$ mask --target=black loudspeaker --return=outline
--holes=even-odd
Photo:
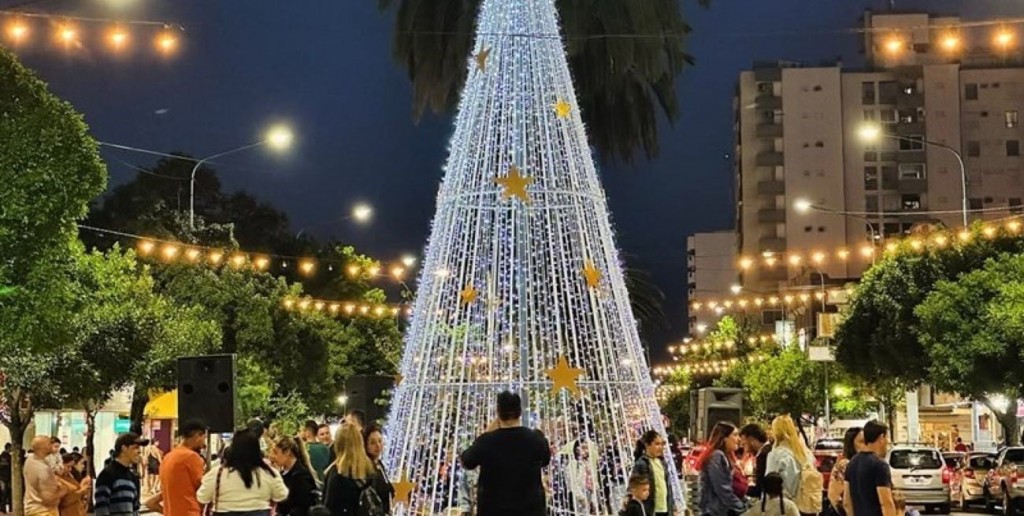
[[[211,433],[227,433],[235,431],[237,411],[236,396],[236,356],[231,354],[178,358],[178,417],[180,422],[196,419],[206,424]]]
[[[387,414],[385,407],[376,403],[377,400],[383,397],[385,391],[393,388],[395,378],[391,376],[357,375],[351,377],[346,381],[345,392],[347,399],[343,408],[343,412],[355,409],[362,411],[365,415],[365,423],[369,424],[384,419]]]
[[[708,439],[716,423],[721,422],[729,422],[738,426],[742,419],[743,389],[713,388],[706,388],[691,392],[691,438],[697,442],[702,442]]]

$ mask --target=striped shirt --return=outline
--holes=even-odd
[[[116,460],[113,460],[100,474],[96,480],[94,492],[94,516],[137,516],[140,511],[140,480],[136,473]]]

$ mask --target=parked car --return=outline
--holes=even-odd
[[[1024,482],[1018,482],[1024,475],[1024,447],[1008,447],[999,452],[994,461],[990,461],[991,468],[988,472],[984,484],[986,508],[991,511],[998,505],[1002,507],[1003,514],[1015,514],[1022,509],[1021,502],[1024,497]]]
[[[907,445],[896,445],[887,453],[887,460],[891,469],[893,489],[902,493],[908,505],[924,507],[925,511],[935,510],[948,515],[951,505],[950,498],[950,486],[953,470],[947,467],[940,452],[934,447]]]
[[[961,510],[966,510],[971,503],[984,503],[986,499],[985,493],[984,482],[995,456],[984,452],[971,452],[963,455],[958,468],[954,470],[950,485],[951,495],[951,501],[957,505]]]

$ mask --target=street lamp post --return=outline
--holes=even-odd
[[[911,138],[896,134],[886,132],[879,126],[871,124],[863,126],[858,132],[861,139],[866,142],[873,142],[882,137],[890,138],[902,141],[914,142],[943,149],[951,153],[957,160],[960,170],[962,197],[961,201],[962,221],[963,226],[967,228],[968,220],[967,175],[964,159],[960,151],[946,144],[924,139]]]
[[[230,150],[205,157],[197,161],[191,172],[190,179],[189,225],[191,230],[195,229],[194,223],[195,211],[195,181],[198,170],[205,163],[211,160],[265,145],[268,145],[276,149],[282,149],[287,147],[291,144],[292,138],[292,134],[288,129],[281,127],[276,127],[269,132],[266,138],[260,141]]]

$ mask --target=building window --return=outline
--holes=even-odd
[[[1020,157],[1020,140],[1008,140],[1005,142],[1006,150],[1006,155],[1009,157]]]
[[[876,87],[874,82],[862,82],[862,104],[867,105],[874,105],[876,102]]]
[[[899,151],[918,151],[924,149],[923,137],[918,135],[913,136],[908,136],[899,140]]]
[[[865,190],[873,191],[878,189],[879,180],[878,175],[878,171],[877,167],[873,166],[864,166],[864,172]]]
[[[878,197],[873,195],[874,196],[869,196],[865,197],[865,211],[870,212],[879,212],[879,201]]]
[[[1022,198],[1008,198],[1008,205],[1010,209],[1010,213],[1017,214],[1024,212],[1024,210],[1022,210],[1022,206],[1024,206],[1024,202],[1022,202]]]
[[[924,163],[908,163],[904,164],[899,164],[899,179],[902,180],[925,179],[926,175],[926,167]]]
[[[819,85],[815,85],[817,86],[814,86],[813,91],[818,92],[822,91],[823,87]]]
[[[824,142],[820,141],[818,141],[815,143],[815,147],[819,148],[823,148],[824,146]]]
[[[879,104],[888,105],[893,105],[897,104],[898,98],[901,92],[901,89],[898,83],[894,81],[881,81],[878,85],[878,100]]]
[[[983,209],[984,205],[982,199],[978,198],[970,198],[968,202],[969,202],[969,209],[974,210],[978,210]]]
[[[894,109],[881,109],[880,112],[880,122],[884,124],[894,124],[898,122],[898,112]]]
[[[868,121],[877,121],[877,112],[874,110],[867,109],[863,111],[863,120],[867,122]]]
[[[1005,122],[1007,128],[1015,128],[1019,126],[1019,111],[1015,110],[1009,110],[1005,112]]]
[[[773,93],[773,86],[771,82],[761,82],[757,84],[757,91],[760,93]]]
[[[918,120],[916,111],[903,110],[898,112],[899,122],[908,124],[917,122]]]
[[[980,142],[976,141],[967,141],[967,157],[980,157]]]
[[[914,194],[908,195],[901,195],[901,205],[903,210],[917,210],[921,209],[921,204],[920,195]]]
[[[978,100],[978,84],[974,83],[970,83],[965,85],[965,100]]]

